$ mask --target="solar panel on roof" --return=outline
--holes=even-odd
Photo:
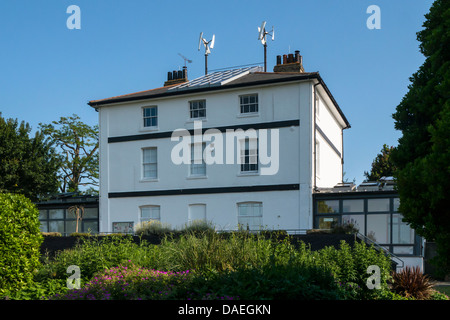
[[[168,89],[169,90],[180,90],[193,88],[197,88],[207,86],[218,86],[223,85],[240,77],[253,72],[262,71],[260,66],[254,66],[252,67],[248,67],[242,68],[223,71],[219,71],[209,74],[200,77],[195,79],[178,85]]]

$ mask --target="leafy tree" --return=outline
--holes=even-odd
[[[22,122],[19,124],[17,119],[4,119],[0,114],[0,191],[15,193],[20,193],[34,201],[58,190],[58,181],[57,172],[60,164],[60,160],[50,141],[39,131],[36,132],[34,137],[30,137],[31,128],[28,123]]]
[[[60,188],[60,192],[79,192],[81,187],[91,188],[87,190],[92,193],[96,190],[91,186],[98,187],[99,168],[98,147],[99,147],[98,136],[98,125],[90,126],[82,122],[78,116],[74,114],[69,117],[61,117],[59,121],[54,121],[50,124],[39,124],[42,130],[61,150],[61,155],[63,159],[59,174],[61,183]]]
[[[365,171],[364,174],[369,181],[378,181],[384,176],[393,176],[395,170],[395,166],[392,161],[391,154],[393,147],[390,147],[384,143],[383,147],[372,163],[371,171],[369,172]]]
[[[397,168],[396,176],[401,204],[399,209],[408,223],[416,230],[419,235],[424,236],[427,240],[436,242],[438,254],[438,264],[443,272],[449,273],[450,269],[450,207],[448,203],[450,196],[450,31],[450,0],[436,0],[430,9],[423,26],[423,30],[417,33],[417,38],[420,43],[420,50],[424,55],[426,60],[416,73],[410,78],[409,90],[397,107],[396,111],[393,115],[395,122],[395,128],[402,131],[402,136],[397,147],[392,151],[392,158]]]

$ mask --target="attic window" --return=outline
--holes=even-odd
[[[189,103],[190,107],[190,118],[193,119],[202,119],[206,117],[206,101],[204,100],[198,100],[194,101],[190,101]]]
[[[258,111],[258,95],[256,94],[252,94],[250,95],[246,95],[240,96],[240,114],[257,113]]]

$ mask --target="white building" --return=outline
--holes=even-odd
[[[161,88],[88,102],[99,114],[100,140],[100,201],[99,232],[111,232],[128,230],[141,221],[156,219],[175,227],[180,227],[193,220],[203,219],[211,222],[219,229],[230,230],[242,225],[251,228],[302,230],[313,228],[313,190],[317,187],[330,187],[342,182],[343,164],[343,130],[351,126],[319,74],[304,72],[299,51],[293,54],[278,57],[274,72],[261,72],[258,66],[212,73],[187,82],[185,71],[169,73],[168,80]],[[177,129],[188,129],[192,139],[184,153],[177,153],[185,140],[172,138]],[[178,158],[173,155],[188,156],[186,163],[177,164]],[[194,129],[200,126],[205,134],[194,137]],[[268,144],[262,144],[264,136],[268,135]],[[217,162],[210,165],[207,155]],[[241,128],[247,135],[236,135]],[[249,135],[254,128],[257,137]],[[189,156],[187,149],[195,151]],[[202,149],[206,156],[202,158]]]

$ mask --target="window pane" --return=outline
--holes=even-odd
[[[51,209],[53,210],[49,210],[49,219],[64,219],[64,209]]]
[[[368,212],[379,212],[383,211],[387,212],[390,210],[389,207],[389,199],[368,199]]]
[[[414,246],[394,246],[393,249],[393,253],[396,254],[406,254],[410,255],[414,254]]]
[[[414,230],[409,227],[406,223],[402,221],[402,215],[400,214],[393,214],[393,228],[392,233],[393,231],[393,235],[392,243],[397,244],[413,244],[414,242]]]
[[[336,217],[319,217],[319,229],[331,229],[335,226],[336,226],[338,222],[338,218]]]
[[[317,202],[318,208],[318,213],[338,213],[339,211],[339,200],[321,200]]]
[[[64,221],[50,221],[49,224],[49,232],[57,232],[64,233]]]
[[[150,206],[146,207],[142,207],[141,210],[141,221],[158,220],[160,220],[160,207],[158,206]]]
[[[204,204],[197,204],[193,205],[189,205],[188,220],[189,222],[196,221],[206,221],[206,205]]]
[[[393,211],[396,212],[397,212],[400,204],[400,199],[398,198],[394,198],[393,201]]]
[[[39,210],[39,219],[41,220],[48,219],[48,217],[47,210]]]
[[[66,229],[66,233],[69,234],[76,232],[76,221],[66,221],[65,223]],[[78,228],[78,232],[81,232],[81,222],[79,222]]]
[[[40,221],[40,231],[43,232],[48,232],[48,225],[47,221]]]
[[[98,223],[97,221],[89,221],[83,220],[83,227],[82,232],[98,233],[99,232]]]
[[[353,226],[358,229],[358,232],[364,235],[365,233],[365,216],[363,215],[343,215],[342,218],[342,224],[344,225],[351,224],[355,225]]]
[[[98,218],[98,209],[96,208],[85,208],[84,210],[84,214],[83,218],[89,219],[93,219]]]
[[[373,214],[371,215],[367,215],[367,237],[374,241],[378,242],[383,244],[390,243],[390,214]]]
[[[343,212],[363,212],[364,210],[364,200],[360,199],[356,199],[358,200],[343,200]]]

